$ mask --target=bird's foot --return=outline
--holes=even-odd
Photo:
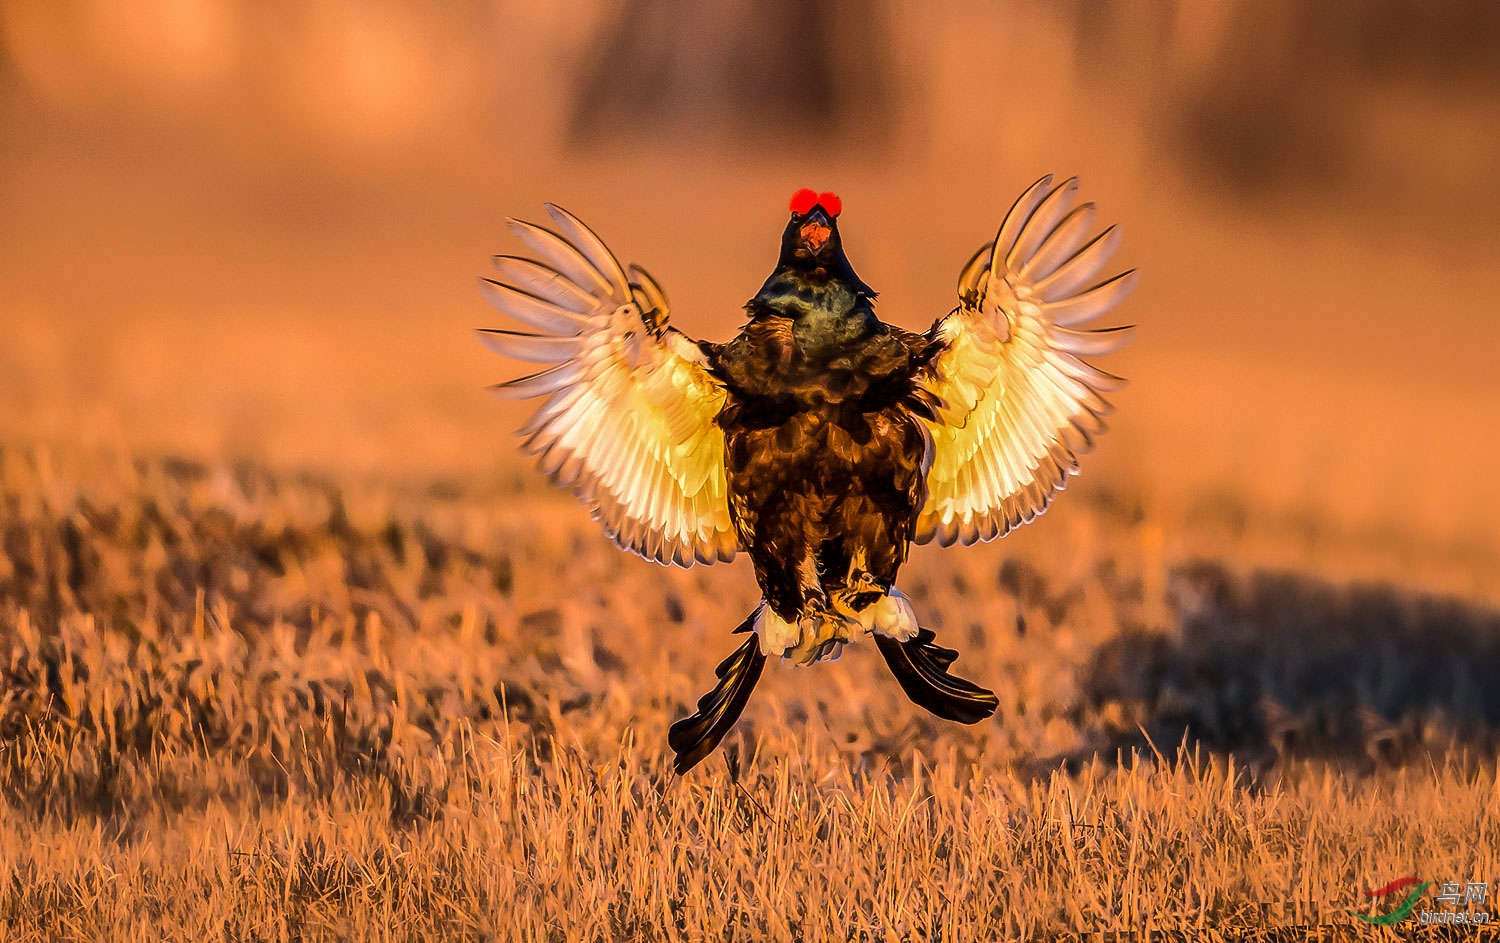
[[[780,617],[768,605],[764,607],[755,627],[759,637],[762,652],[767,655],[779,655],[799,665],[807,665],[822,661],[836,661],[841,656],[843,647],[870,630],[857,616],[834,611],[817,598],[806,602],[796,623]]]
[[[829,595],[835,611],[847,618],[863,624],[865,631],[869,631],[870,627],[867,621],[860,618],[860,614],[884,597],[889,587],[864,570],[852,570],[844,584]]]
[[[862,569],[852,569],[845,582],[842,592],[843,597],[853,600],[865,597],[872,599],[885,595],[889,587],[888,583],[879,580],[871,573]]]
[[[843,647],[864,632],[857,622],[830,610],[821,600],[810,600],[806,606],[798,625],[799,637],[797,643],[785,650],[783,654],[797,665],[807,665],[822,661],[836,661],[841,656]]]

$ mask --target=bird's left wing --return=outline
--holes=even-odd
[[[511,229],[540,259],[496,256],[497,279],[483,279],[480,286],[490,304],[536,331],[482,330],[479,337],[497,353],[518,360],[551,365],[539,372],[491,388],[506,398],[546,397],[521,432],[525,450],[539,456],[540,467],[557,484],[571,487],[617,544],[656,562],[684,565],[731,560],[739,548],[727,504],[723,433],[715,421],[729,393],[709,372],[703,350],[668,324],[666,296],[646,272],[633,265],[626,271],[597,236],[564,209],[546,205],[557,231],[511,219]]]
[[[1039,180],[1020,197],[1002,223],[995,241],[982,247],[966,265],[959,279],[960,305],[926,334],[928,361],[914,379],[938,401],[931,426],[934,448],[927,480],[929,494],[918,521],[916,542],[936,541],[943,546],[994,539],[1041,513],[1078,467],[1078,458],[1101,432],[1110,406],[1101,396],[1124,382],[1080,359],[1117,350],[1127,339],[1126,329],[1074,330],[1115,307],[1133,287],[1134,272],[1095,282],[1117,243],[1117,231],[1112,227],[1089,240],[1094,204],[1073,205],[1076,177],[1052,188],[1050,175]]]

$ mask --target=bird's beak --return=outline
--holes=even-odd
[[[819,255],[831,236],[831,228],[825,214],[819,209],[815,209],[808,219],[800,226],[798,233],[799,243],[813,255]]]

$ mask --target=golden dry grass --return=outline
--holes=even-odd
[[[903,582],[927,622],[963,653],[958,668],[999,691],[997,719],[972,729],[935,721],[907,703],[867,644],[813,670],[774,666],[727,748],[685,779],[671,779],[664,730],[703,690],[756,592],[745,566],[672,571],[619,555],[571,502],[522,477],[487,486],[448,482],[424,487],[273,473],[249,463],[219,465],[13,448],[0,451],[0,606],[0,923],[6,940],[624,939],[982,940],[1157,929],[1200,940],[1252,929],[1295,939],[1317,924],[1340,936],[1385,938],[1346,915],[1364,890],[1409,872],[1440,880],[1492,880],[1500,871],[1500,787],[1493,762],[1500,724],[1500,615],[1484,600],[1319,576],[1347,558],[1403,571],[1388,534],[1322,538],[1316,521],[1263,520],[1222,496],[1175,513],[1098,489],[1071,494],[1027,536],[965,551],[916,553]],[[1457,554],[1458,582],[1492,585],[1494,556]]]

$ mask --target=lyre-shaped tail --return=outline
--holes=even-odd
[[[745,642],[716,668],[718,684],[698,701],[696,713],[673,724],[668,732],[668,742],[676,754],[674,769],[679,774],[687,772],[709,755],[738,720],[764,668],[766,657],[761,651],[758,636],[752,631],[759,608],[736,629],[736,633],[751,633]]]
[[[924,628],[919,630],[916,636],[904,641],[879,633],[874,634],[878,648],[904,691],[913,702],[942,718],[967,724],[974,724],[992,715],[999,704],[994,693],[962,678],[949,674],[947,668],[957,659],[957,652],[933,644],[934,632]]]

